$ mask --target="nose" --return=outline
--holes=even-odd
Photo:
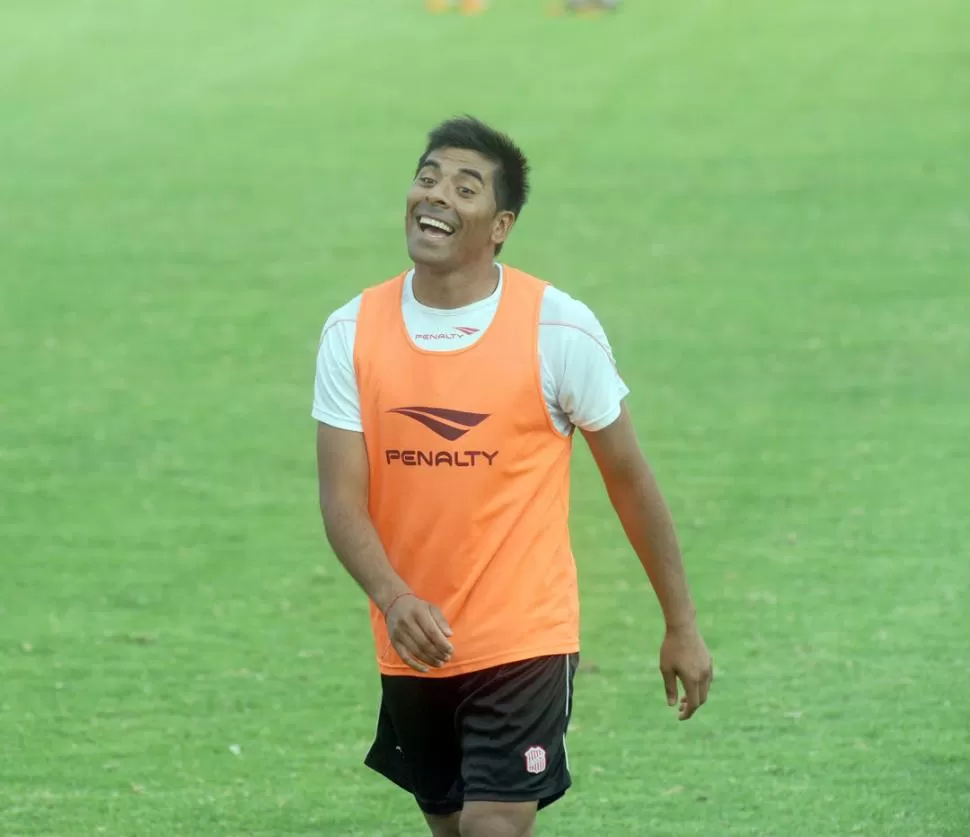
[[[450,206],[447,196],[446,188],[443,181],[438,181],[428,191],[426,197],[428,202],[435,206]]]

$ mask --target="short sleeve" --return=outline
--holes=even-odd
[[[631,392],[618,372],[611,346],[604,329],[595,314],[585,304],[554,290],[555,295],[544,308],[541,334],[549,336],[539,344],[545,351],[544,366],[554,378],[555,408],[575,427],[588,431],[598,431],[612,424],[620,416],[622,401]],[[547,306],[551,316],[546,316]]]
[[[323,329],[317,354],[312,417],[318,421],[340,429],[363,432],[359,393],[354,365],[354,346],[356,331],[356,314],[359,304],[352,303],[330,315]]]

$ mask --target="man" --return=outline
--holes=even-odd
[[[670,516],[638,445],[607,339],[589,308],[546,283],[495,261],[527,201],[528,162],[508,137],[469,117],[447,121],[432,131],[406,200],[405,229],[412,270],[369,289],[330,316],[320,338],[314,402],[321,512],[333,552],[368,595],[382,687],[382,703],[368,765],[413,794],[435,837],[532,837],[537,811],[561,797],[571,784],[565,745],[579,645],[577,576],[568,533],[569,460],[574,427],[585,436],[622,524],[652,583],[667,623],[659,657],[669,705],[677,704],[677,678],[685,688],[678,716],[685,721],[705,702],[712,677],[712,662],[699,632]]]
[[[597,15],[606,11],[616,11],[619,6],[619,0],[566,0],[561,6],[553,6],[554,11],[558,13],[562,11],[584,15]]]
[[[486,8],[486,0],[425,0],[425,4],[426,8],[429,12],[437,14],[449,12],[457,8],[462,14],[471,15],[478,14],[484,12]]]

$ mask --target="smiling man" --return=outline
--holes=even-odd
[[[571,785],[565,742],[579,650],[579,606],[576,570],[568,531],[570,454],[576,427],[590,447],[617,515],[656,592],[667,625],[659,661],[669,705],[678,705],[678,678],[684,690],[678,716],[685,721],[706,701],[712,674],[711,659],[700,635],[670,515],[641,451],[624,400],[629,391],[619,375],[603,328],[589,308],[543,281],[495,261],[527,202],[529,165],[510,138],[471,118],[448,120],[431,132],[407,197],[405,227],[412,269],[368,289],[328,318],[320,341],[312,415],[316,418],[319,497],[326,534],[338,559],[367,594],[382,689],[376,737],[365,763],[414,795],[435,837],[531,837],[537,811],[560,798]]]

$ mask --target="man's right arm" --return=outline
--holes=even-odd
[[[327,537],[339,560],[382,612],[386,612],[394,598],[409,591],[407,586],[392,568],[368,512],[368,492],[369,472],[360,411],[360,401],[353,356],[357,319],[360,302],[359,296],[333,313],[323,328],[317,354],[312,414],[317,421],[317,458],[320,506]]]
[[[353,301],[332,316],[324,328],[318,352],[314,400],[312,413],[317,422],[317,457],[320,507],[327,538],[339,561],[385,616],[389,638],[401,659],[418,671],[427,671],[427,666],[442,666],[451,657],[450,628],[444,616],[436,606],[417,597],[392,566],[369,514],[369,467],[360,411],[360,400],[353,360],[356,309]]]
[[[417,597],[392,567],[368,512],[368,463],[363,434],[318,423],[317,444],[320,507],[328,540],[338,559],[385,616],[390,640],[401,659],[417,671],[426,672],[429,666],[440,667],[450,659],[453,650],[448,638],[452,633],[447,621],[438,607]]]
[[[411,591],[391,565],[367,509],[367,455],[363,434],[317,423],[317,471],[320,488],[320,511],[330,545],[340,562],[384,614],[394,599]]]
[[[396,598],[411,591],[391,565],[368,512],[368,461],[362,433],[340,429],[319,422],[316,441],[320,507],[327,538],[338,559],[383,614]]]

